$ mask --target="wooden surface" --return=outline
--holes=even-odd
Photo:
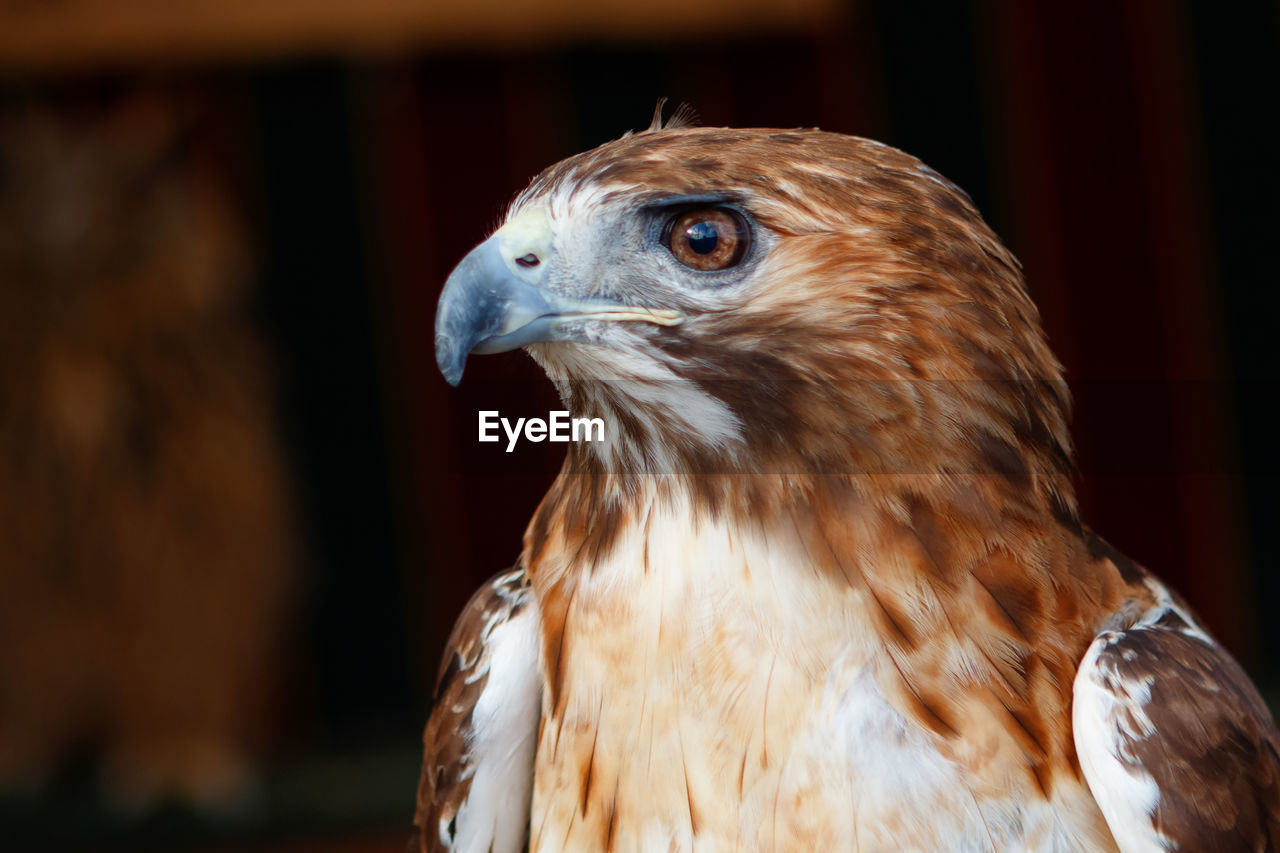
[[[114,0],[0,0],[0,68],[54,68],[245,59],[312,53],[385,53],[419,48],[522,47],[570,40],[660,39],[812,29],[833,18],[840,0],[645,0],[453,0],[269,0]]]

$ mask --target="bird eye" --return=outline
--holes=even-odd
[[[749,242],[749,233],[742,216],[735,211],[723,208],[702,208],[680,213],[669,221],[664,234],[664,241],[675,258],[686,266],[696,270],[707,271],[724,270],[739,263],[745,255]]]

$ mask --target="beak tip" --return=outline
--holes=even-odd
[[[457,387],[460,383],[465,367],[467,352],[456,347],[450,346],[448,341],[437,341],[436,356],[437,366],[446,382],[452,386]]]

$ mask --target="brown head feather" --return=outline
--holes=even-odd
[[[655,130],[619,140],[562,162],[541,174],[517,201],[517,208],[575,195],[637,206],[681,195],[716,195],[741,206],[773,241],[744,287],[711,312],[693,312],[681,326],[652,329],[645,343],[677,377],[720,403],[741,422],[744,452],[733,454],[673,430],[650,435],[673,460],[668,473],[696,474],[710,506],[719,506],[730,492],[745,497],[740,483],[716,481],[719,474],[883,475],[876,487],[940,476],[993,475],[990,488],[1074,518],[1068,394],[1015,260],[983,221],[966,195],[913,157],[875,142],[818,131],[700,129]],[[624,384],[604,382],[591,370],[592,354],[575,360],[573,347],[557,344],[532,347],[579,414],[604,417],[611,431],[633,445],[645,442],[644,403],[627,397]],[[572,449],[567,472],[627,474],[627,465],[598,464],[589,447]],[[633,458],[653,459],[658,453],[640,451]]]

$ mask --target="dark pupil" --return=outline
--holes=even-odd
[[[709,254],[716,249],[718,242],[718,235],[715,224],[711,222],[703,221],[690,226],[686,232],[690,248],[697,253],[703,255]]]

